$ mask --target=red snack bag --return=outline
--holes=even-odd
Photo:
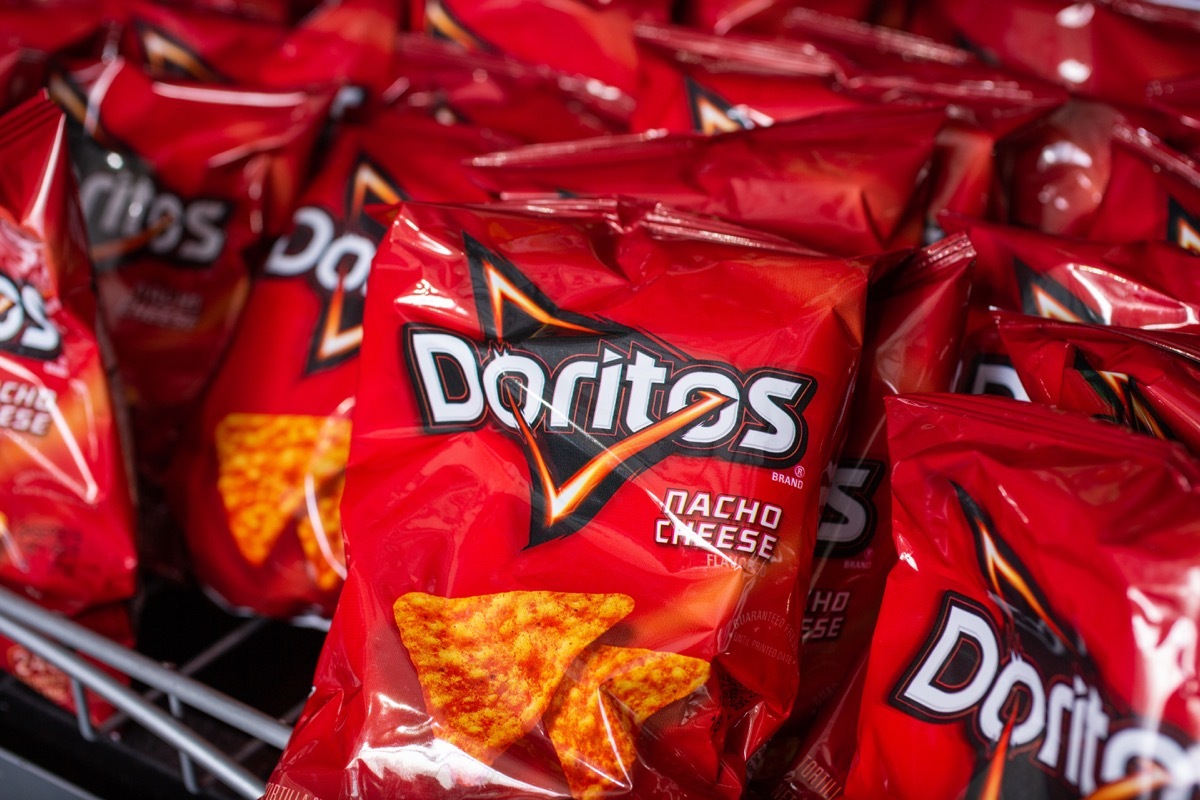
[[[403,205],[374,263],[343,515],[351,554],[348,577],[317,672],[316,685],[266,797],[336,797],[352,784],[361,797],[541,796],[740,797],[747,759],[782,721],[796,693],[799,609],[794,602],[811,566],[822,473],[828,466],[855,364],[868,262],[847,262],[701,227],[651,208],[573,203],[524,213],[481,207]],[[516,688],[499,696],[498,680]]]
[[[632,196],[718,217],[791,238],[828,253],[859,254],[916,244],[920,237],[919,216],[912,225],[914,209],[922,211],[924,180],[944,115],[936,110],[873,108],[709,137],[640,135],[549,145],[534,145],[475,159],[472,163],[484,185],[503,196],[571,194]],[[881,141],[879,131],[885,127],[890,135]]]
[[[579,0],[413,0],[410,9],[412,30],[456,43],[467,50],[511,56],[529,63],[545,65],[565,74],[585,76],[633,97],[637,88],[637,60],[630,17],[623,10],[598,10]]]
[[[1200,324],[1200,280],[1191,257],[1178,248],[1157,242],[1107,244],[1066,238],[975,220],[944,217],[947,229],[966,231],[978,255],[973,303],[1058,320],[1151,329],[1189,328]]]
[[[957,371],[974,251],[966,236],[956,235],[924,249],[870,288],[868,299],[868,323],[863,366],[854,397],[847,437],[822,517],[813,579],[810,585],[804,625],[801,683],[803,693],[794,713],[797,720],[808,722],[845,676],[859,653],[866,652],[887,573],[895,559],[890,533],[889,459],[883,430],[885,397],[902,393],[950,391]]]
[[[1144,0],[1075,3],[1068,0],[1017,0],[1005,3],[968,3],[940,0],[934,4],[942,18],[950,22],[955,40],[980,53],[986,60],[1030,73],[1065,86],[1076,94],[1134,106],[1145,103],[1145,86],[1152,81],[1182,78],[1197,72],[1196,49],[1200,44],[1200,12]],[[1113,58],[1114,53],[1140,53],[1140,58]]]
[[[305,192],[290,231],[276,242],[251,293],[239,329],[203,402],[198,444],[181,449],[179,481],[186,487],[178,518],[184,520],[197,577],[227,604],[274,616],[330,615],[346,571],[338,506],[341,496],[357,375],[367,274],[385,227],[365,214],[368,206],[411,198],[484,200],[486,195],[467,180],[461,161],[495,146],[495,140],[469,128],[444,126],[428,118],[389,112],[338,128],[319,173]]]
[[[404,34],[397,38],[393,60],[394,80],[384,93],[385,103],[422,110],[442,121],[476,125],[517,137],[523,142],[563,141],[628,131],[628,120],[633,108],[633,99],[608,87],[602,90],[586,79],[492,54],[466,51],[456,45],[419,35]]]
[[[376,98],[386,88],[387,72],[379,67],[389,60],[400,13],[395,3],[384,0],[341,0],[319,6],[293,27],[202,12],[173,9],[147,2],[138,3],[126,18],[121,43],[122,56],[139,65],[152,77],[281,89],[324,89],[332,85],[351,86]]]
[[[1200,323],[1200,284],[1192,267],[1193,257],[1177,247],[1156,242],[1111,245],[1052,236],[1027,230],[949,216],[942,219],[948,229],[967,231],[978,256],[963,356],[962,389],[971,393],[1001,394],[1020,399],[1029,399],[1000,339],[995,314],[984,310],[989,307],[1067,321],[1156,329],[1190,328]]]
[[[1061,409],[1082,412],[1161,439],[1183,442],[1194,453],[1200,453],[1200,338],[1197,334],[1156,332],[1034,319],[1015,315],[1002,316],[998,331],[1032,400]]]
[[[815,718],[828,707],[858,702],[841,696],[847,675],[867,651],[886,576],[896,558],[890,534],[889,465],[884,430],[883,398],[898,393],[950,390],[955,379],[974,252],[966,236],[959,234],[919,251],[870,286],[863,362],[850,411],[848,433],[823,513],[802,631],[801,691],[787,725],[770,742],[751,779],[761,795],[767,796],[791,774],[808,774],[804,761],[809,752],[799,745],[817,724]],[[823,773],[843,784],[854,747],[854,718],[839,723],[844,750],[827,741],[824,748],[841,768]]]
[[[134,543],[133,512],[115,417],[96,331],[96,300],[66,147],[65,120],[60,111],[42,96],[22,104],[0,118],[0,157],[7,166],[0,181],[0,582],[50,608],[76,617],[133,596],[137,561]],[[0,664],[59,703],[70,697],[50,691],[50,667],[35,669],[8,644],[0,643],[5,655]],[[127,613],[121,607],[116,628],[129,638]],[[56,685],[65,685],[66,677],[54,669]]]
[[[659,128],[675,132],[692,131],[707,134],[764,126],[779,121],[800,119],[827,112],[862,106],[867,103],[838,88],[844,66],[834,57],[810,46],[745,38],[722,37],[682,28],[644,24],[636,27],[641,75],[639,101],[631,123],[635,132]]]
[[[994,195],[997,182],[995,147],[1005,136],[1060,106],[1068,97],[1060,88],[1033,79],[1018,77],[1002,69],[979,65],[950,65],[936,61],[915,60],[911,64],[852,75],[845,83],[846,90],[858,98],[882,102],[936,103],[947,106],[950,120],[939,133],[934,162],[933,188],[926,219],[926,242],[933,242],[945,235],[936,222],[939,215],[945,211],[980,217],[990,215],[999,201]]]
[[[924,50],[905,41],[912,63],[899,58],[869,71],[856,67],[836,51],[821,45],[723,37],[660,26],[640,25],[637,30],[643,76],[639,106],[633,121],[635,130],[657,128],[710,134],[814,116],[822,112],[885,103],[936,104],[949,107],[950,120],[939,133],[933,180],[934,189],[927,216],[928,242],[942,238],[934,220],[943,209],[978,217],[988,213],[995,180],[993,150],[997,139],[1066,101],[1066,91],[1031,78],[1019,78],[998,68],[920,60]],[[893,49],[898,55],[903,49],[894,43]]]
[[[80,180],[80,197],[96,269],[101,314],[115,347],[120,374],[131,403],[140,461],[154,475],[168,454],[178,425],[190,412],[228,342],[249,287],[250,272],[265,238],[282,227],[295,199],[330,98],[298,92],[275,93],[152,81],[129,62],[120,59],[93,65],[56,78],[54,96],[73,119],[71,156]]]
[[[889,579],[869,661],[859,725],[859,750],[846,787],[845,798],[1135,797],[1161,789],[1184,797],[1196,787],[1187,753],[1200,735],[1191,707],[1195,691],[1186,678],[1196,667],[1194,591],[1190,580],[1200,522],[1196,515],[1200,466],[1179,447],[1063,412],[999,399],[944,396],[895,398],[888,405],[889,450],[893,459],[894,533],[900,557]]]

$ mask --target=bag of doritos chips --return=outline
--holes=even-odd
[[[1196,333],[1164,332],[1099,326],[1007,315],[1000,319],[999,334],[1031,399],[1057,408],[1082,412],[1161,439],[1183,442],[1194,454],[1200,454],[1200,337]]]
[[[155,81],[121,58],[72,70],[53,79],[53,95],[71,116],[71,157],[80,181],[80,197],[97,277],[100,311],[115,348],[120,375],[131,406],[138,460],[144,475],[160,475],[183,420],[190,415],[229,340],[249,288],[250,274],[273,232],[280,232],[290,214],[331,99],[330,95],[252,90]]]
[[[489,128],[528,143],[572,140],[628,131],[634,100],[610,87],[599,87],[592,81],[495,54],[466,51],[454,44],[419,35],[403,34],[397,38],[392,63],[393,81],[383,95],[389,105],[412,107],[448,123],[462,123]]]
[[[137,2],[124,20],[120,46],[121,54],[157,79],[181,79],[245,87],[324,90],[333,85],[345,86],[364,95],[356,98],[360,103],[381,94],[389,78],[382,66],[390,59],[401,10],[391,0],[337,0],[317,7],[293,27],[193,10],[175,9],[145,1]]]
[[[633,97],[637,89],[637,56],[633,39],[632,20],[625,10],[598,1],[594,6],[579,0],[410,0],[410,28],[438,39],[448,40],[468,50],[514,57],[529,63],[544,65],[568,75],[584,76]]]
[[[893,461],[893,529],[899,557],[888,581],[867,669],[859,727],[859,750],[844,793],[847,800],[994,798],[1119,798],[1192,796],[1198,783],[1191,755],[1200,739],[1200,726],[1191,712],[1196,693],[1190,678],[1197,668],[1194,572],[1200,531],[1200,464],[1179,447],[1070,413],[994,398],[936,395],[888,400],[889,451]]]
[[[372,258],[386,228],[366,215],[368,206],[413,198],[425,200],[485,200],[485,193],[468,182],[461,161],[495,147],[495,139],[470,128],[442,125],[424,116],[386,112],[337,130],[317,176],[306,191],[289,232],[275,243],[253,288],[240,327],[202,405],[197,442],[181,449],[177,465],[184,495],[177,504],[198,578],[228,605],[276,616],[330,615],[346,572],[339,512],[349,442],[367,281]]]
[[[403,205],[373,264],[343,515],[350,557],[349,574],[318,668],[315,689],[268,789],[267,798],[638,797],[737,798],[744,789],[746,761],[787,715],[797,689],[801,594],[812,561],[821,490],[857,360],[868,261],[843,261],[776,245],[730,229],[709,233],[694,220],[645,207],[571,202],[561,210]]]
[[[875,108],[832,114],[715,136],[648,134],[525,147],[473,160],[478,179],[500,196],[543,195],[627,195],[719,217],[793,239],[825,252],[858,255],[918,244],[928,188],[927,175],[937,133],[944,123],[944,113],[939,109]]]
[[[927,242],[942,238],[935,219],[943,209],[977,217],[989,213],[995,180],[993,150],[997,140],[1066,101],[1066,92],[1057,86],[978,64],[954,64],[922,59],[923,49],[911,43],[893,44],[893,51],[909,56],[868,70],[857,66],[835,47],[740,37],[723,37],[664,26],[638,25],[637,32],[643,85],[633,120],[633,130],[662,129],[710,134],[800,119],[826,112],[889,103],[949,106],[949,119],[938,135],[927,221]]]
[[[840,456],[818,534],[817,560],[806,607],[801,678],[803,693],[796,707],[797,720],[809,721],[868,645],[886,574],[893,560],[890,529],[889,463],[884,429],[883,397],[899,393],[949,391],[956,376],[974,252],[966,236],[957,235],[917,252],[913,259],[871,286],[868,296],[868,323],[863,369],[855,390],[846,444]]]
[[[1180,249],[1160,242],[1108,244],[1058,237],[1025,229],[946,216],[942,219],[948,229],[967,233],[978,255],[973,303],[1063,321],[1164,330],[1193,327],[1200,323],[1200,275],[1194,270],[1195,261]]]
[[[963,359],[962,388],[972,393],[1002,394],[1027,400],[1027,395],[998,334],[995,313],[984,310],[990,307],[1058,320],[1163,330],[1193,328],[1200,322],[1200,282],[1192,266],[1194,258],[1181,249],[1164,243],[1105,244],[1052,236],[1034,231],[948,216],[941,219],[948,229],[967,232],[978,255]]]
[[[96,329],[96,303],[89,260],[66,150],[65,118],[51,102],[40,96],[0,117],[0,163],[7,165],[0,186],[0,584],[126,643],[130,636],[127,610],[113,605],[132,597],[137,563],[129,485]],[[25,649],[0,641],[0,665],[57,702],[73,707],[66,676],[43,661],[35,663]]]
[[[919,251],[870,285],[862,371],[856,385],[848,423],[848,437],[838,461],[818,531],[818,544],[802,629],[801,690],[790,719],[769,744],[754,768],[753,785],[763,797],[784,780],[784,774],[802,769],[799,745],[824,707],[855,702],[840,696],[846,675],[867,651],[885,580],[895,558],[890,532],[889,466],[884,428],[883,398],[896,393],[951,390],[956,375],[974,252],[966,236],[959,234]],[[848,748],[836,777],[843,783],[853,750],[854,719],[836,724],[849,729]]]

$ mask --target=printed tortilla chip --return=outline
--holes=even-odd
[[[632,786],[630,771],[636,759],[636,743],[640,726],[653,714],[692,693],[708,679],[711,665],[701,659],[643,649],[595,645],[586,649],[569,669],[545,716],[546,729],[558,755],[573,797],[585,800],[628,791]]]
[[[297,534],[307,561],[313,570],[315,586],[324,591],[336,589],[345,578],[345,559],[339,508],[345,482],[344,473],[310,493],[306,486],[305,509],[297,526]]]
[[[218,423],[215,434],[218,469],[217,485],[227,513],[231,532],[243,557],[253,565],[262,565],[287,524],[304,507],[306,477],[319,487],[345,470],[349,446],[350,422],[344,418],[300,415],[230,414]]]
[[[396,601],[394,611],[401,638],[415,667],[428,712],[435,721],[437,735],[483,763],[492,764],[505,749],[530,731],[546,710],[569,665],[586,646],[633,610],[633,600],[624,594],[591,594],[538,591],[514,591],[491,595],[454,599],[409,592]]]

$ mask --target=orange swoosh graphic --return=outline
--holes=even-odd
[[[1007,721],[992,758],[985,783],[980,795],[980,800],[999,800],[1002,784],[1005,763],[1015,719],[1015,712]]]
[[[507,299],[538,322],[584,333],[600,333],[595,330],[559,319],[551,315],[514,285],[490,263],[485,262],[485,273],[487,278],[495,327],[499,337],[503,341],[503,302]]]
[[[353,178],[353,193],[350,212],[350,219],[355,220],[361,217],[366,201],[366,194],[368,190],[372,191],[384,205],[394,205],[402,201],[400,193],[392,184],[370,165],[366,163],[359,163]]]
[[[1003,596],[999,580],[1002,576],[1008,583],[1029,605],[1035,613],[1068,648],[1072,647],[1071,641],[1051,618],[1021,574],[998,552],[993,537],[982,521],[976,521],[984,547],[988,579],[998,596]]]
[[[1167,772],[1156,764],[1152,764],[1149,771],[1133,775],[1099,788],[1084,800],[1132,800],[1161,788],[1168,786],[1171,782],[1171,777]]]
[[[1180,218],[1178,225],[1176,240],[1177,244],[1184,249],[1196,253],[1200,253],[1200,232],[1186,221]]]
[[[344,276],[339,276],[338,284],[329,301],[329,308],[318,351],[318,357],[323,361],[342,355],[360,346],[363,338],[362,326],[358,325],[345,330],[341,328],[345,296],[344,285]]]
[[[223,80],[204,64],[196,55],[158,31],[146,28],[142,35],[142,44],[149,62],[159,75],[170,75],[169,67],[174,66],[189,76],[203,82],[219,83]]]
[[[0,316],[5,315],[9,310],[15,306],[15,302],[6,296],[0,297]]]
[[[1036,286],[1033,289],[1036,305],[1041,315],[1045,318],[1076,323],[1083,322],[1081,318],[1062,303],[1040,287]]]
[[[555,485],[543,454],[537,445],[532,431],[516,403],[512,403],[519,429],[535,461],[537,472],[548,500],[546,524],[551,525],[573,512],[586,497],[624,461],[724,406],[731,399],[723,395],[710,392],[700,392],[700,399],[606,449],[592,459],[560,487]]]
[[[1169,438],[1166,432],[1150,410],[1140,399],[1133,387],[1133,380],[1128,374],[1105,371],[1098,371],[1100,376],[1112,389],[1118,398],[1123,398],[1127,401],[1128,411],[1131,417],[1130,423],[1136,420],[1142,424],[1143,428],[1156,438],[1164,440]]]
[[[425,7],[426,21],[429,27],[445,38],[458,44],[468,50],[478,50],[485,49],[479,39],[470,32],[455,19],[439,0],[430,0]]]
[[[113,240],[92,246],[90,253],[94,262],[101,262],[131,254],[145,246],[170,227],[174,222],[174,217],[170,215],[164,215],[152,226],[131,237]]]

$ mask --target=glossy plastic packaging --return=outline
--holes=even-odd
[[[647,206],[570,201],[560,208],[531,205],[524,210],[404,204],[373,265],[344,510],[350,571],[318,669],[314,690],[266,797],[322,798],[600,796],[737,798],[744,789],[746,761],[783,721],[797,692],[800,598],[811,566],[823,475],[832,458],[861,344],[863,302],[870,263],[815,256],[730,228],[708,232],[698,220]],[[538,673],[540,687],[513,710],[522,723],[465,724],[505,704],[490,676],[512,674],[513,687]],[[518,604],[524,624],[491,623],[485,611],[455,614],[456,648],[435,635],[441,607],[506,608]],[[613,658],[646,659],[660,669],[623,680],[611,666]],[[694,677],[671,694],[650,684]],[[438,682],[438,676],[462,674],[462,682]],[[531,651],[525,638],[549,637]],[[576,621],[559,631],[553,618]]]
[[[70,116],[70,155],[80,181],[80,197],[97,278],[101,317],[111,337],[123,386],[131,408],[138,461],[143,473],[160,479],[183,422],[192,412],[237,323],[259,255],[287,222],[332,99],[331,95],[212,87],[191,83],[154,81],[132,63],[120,58],[79,67],[54,79],[51,94]]]
[[[337,129],[319,173],[305,191],[288,232],[275,242],[251,291],[239,329],[203,401],[196,438],[180,450],[175,478],[184,488],[175,508],[184,523],[197,577],[227,605],[273,616],[330,615],[346,573],[338,507],[341,497],[359,367],[364,305],[371,262],[387,226],[373,219],[367,209],[407,199],[481,201],[487,195],[468,181],[460,162],[496,146],[496,139],[464,126],[445,126],[419,114],[387,111]]]
[[[844,795],[849,800],[908,798],[1131,798],[1162,790],[1165,796],[1187,796],[1196,786],[1187,753],[1200,735],[1190,709],[1196,694],[1189,677],[1196,669],[1194,590],[1191,585],[1200,523],[1196,513],[1200,466],[1183,448],[1075,414],[995,398],[932,395],[894,398],[888,402],[889,449],[893,460],[893,529],[899,557],[888,581],[867,669],[859,728],[859,749]]]
[[[481,182],[500,196],[623,195],[667,204],[695,213],[711,215],[789,238],[821,251],[847,255],[860,255],[919,244],[929,185],[927,175],[937,134],[945,120],[942,110],[899,108],[871,109],[832,114],[712,137],[649,134],[526,147],[475,159],[472,163]],[[886,139],[878,135],[882,128],[889,130]]]
[[[1193,454],[1200,454],[1200,337],[1196,333],[1153,331],[1033,319],[1012,315],[1000,319],[999,334],[1032,401],[1101,418],[1143,434],[1184,443]]]
[[[66,149],[66,120],[60,111],[43,96],[26,102],[0,118],[0,159],[7,165],[0,183],[0,583],[126,644],[130,637],[127,610],[118,604],[134,595],[136,566],[133,511],[114,407],[97,332],[93,276]],[[0,665],[60,704],[74,708],[66,676],[17,645],[0,645]]]
[[[403,34],[397,39],[391,68],[394,79],[384,92],[384,103],[417,109],[443,122],[470,124],[514,137],[521,143],[565,141],[628,131],[634,99],[610,87],[599,87],[592,81],[501,55],[465,50],[451,42],[443,42],[422,35]]]

